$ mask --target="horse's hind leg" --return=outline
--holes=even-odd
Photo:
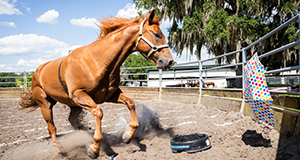
[[[70,107],[71,111],[70,110],[69,120],[73,128],[76,129],[84,130],[85,128],[83,124],[81,124],[78,118],[81,112],[82,112],[82,108],[80,107]]]
[[[53,121],[53,116],[52,109],[53,107],[56,103],[57,102],[48,96],[46,94],[42,88],[38,87],[34,87],[32,90],[33,96],[37,103],[41,109],[42,114],[48,126],[48,131],[53,141],[55,151],[59,153],[59,149],[57,145],[56,138],[56,128]]]
[[[109,102],[122,103],[126,105],[129,110],[130,116],[130,125],[129,123],[130,130],[125,132],[122,137],[124,142],[127,143],[129,143],[132,137],[133,137],[136,130],[139,126],[139,125],[135,109],[135,105],[132,99],[126,96],[125,95],[119,88],[114,95],[109,99]]]

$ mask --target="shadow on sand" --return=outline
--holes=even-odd
[[[277,149],[276,160],[296,160],[300,159],[300,156],[298,142],[299,140],[295,137],[297,136],[286,135],[280,134],[279,141]],[[270,139],[267,139],[263,138],[261,133],[258,133],[254,130],[248,130],[242,135],[242,139],[246,145],[249,145],[253,147],[272,147]]]
[[[269,147],[273,146],[271,145],[271,141],[272,140],[268,139],[263,138],[262,134],[260,133],[258,133],[254,130],[248,130],[242,135],[242,138],[243,142],[247,145],[249,145],[253,147]]]

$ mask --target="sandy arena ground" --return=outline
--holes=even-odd
[[[293,137],[287,138],[281,137],[277,131],[269,129],[256,122],[249,117],[237,112],[227,112],[198,104],[187,104],[176,102],[160,100],[144,100],[142,101],[135,101],[140,126],[136,133],[135,138],[128,144],[123,143],[121,139],[122,133],[128,129],[129,119],[129,112],[125,105],[119,104],[106,103],[101,105],[104,115],[102,122],[102,127],[104,138],[101,148],[99,159],[110,159],[121,160],[126,159],[130,160],[169,159],[180,160],[185,159],[189,160],[194,159],[214,160],[235,159],[245,159],[249,160],[254,159],[300,159],[298,145]],[[87,129],[86,131],[74,131],[68,120],[69,111],[69,107],[59,103],[54,108],[54,120],[58,133],[58,139],[64,150],[64,154],[55,154],[52,141],[48,133],[46,124],[39,109],[29,113],[25,110],[18,110],[18,106],[19,98],[0,98],[0,159],[7,160],[26,160],[73,159],[80,160],[89,159],[86,153],[87,148],[93,141],[93,135],[95,122],[91,113],[84,111],[81,115],[82,122]],[[170,147],[170,139],[174,136],[180,134],[189,134],[199,132],[204,133],[208,135],[212,146],[209,150],[193,153],[172,153]],[[282,141],[280,147],[278,147],[279,139]]]

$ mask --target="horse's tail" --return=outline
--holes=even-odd
[[[31,90],[27,90],[29,91],[26,91],[22,93],[21,93],[20,97],[23,99],[19,102],[19,104],[22,108],[20,109],[32,108],[29,110],[30,112],[36,110],[38,107],[38,105],[34,99],[32,95],[32,91]]]

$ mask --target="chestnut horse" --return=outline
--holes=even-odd
[[[159,69],[169,70],[173,64],[173,59],[167,44],[166,45],[165,37],[159,27],[160,21],[156,18],[154,10],[141,18],[131,19],[113,17],[101,20],[99,25],[100,31],[100,37],[92,43],[86,46],[77,49],[67,56],[45,63],[38,67],[33,76],[32,83],[31,92],[27,93],[27,97],[23,96],[20,104],[23,108],[32,107],[36,108],[40,107],[44,118],[48,126],[48,131],[53,141],[55,151],[59,153],[59,149],[56,137],[56,128],[53,121],[52,107],[58,102],[68,105],[71,109],[69,118],[71,125],[75,128],[79,129],[78,116],[83,108],[91,112],[96,122],[95,126],[94,143],[87,150],[89,157],[94,159],[99,156],[100,146],[103,136],[101,130],[101,120],[103,116],[102,110],[97,104],[108,102],[123,103],[128,107],[130,115],[130,130],[125,132],[122,137],[125,142],[129,142],[139,125],[135,109],[135,105],[132,99],[124,95],[119,87],[120,81],[120,68],[125,59],[133,52],[137,51],[144,56],[154,61]]]
[[[210,85],[212,85],[214,88],[215,86],[214,82],[204,82],[204,84],[208,87]]]

